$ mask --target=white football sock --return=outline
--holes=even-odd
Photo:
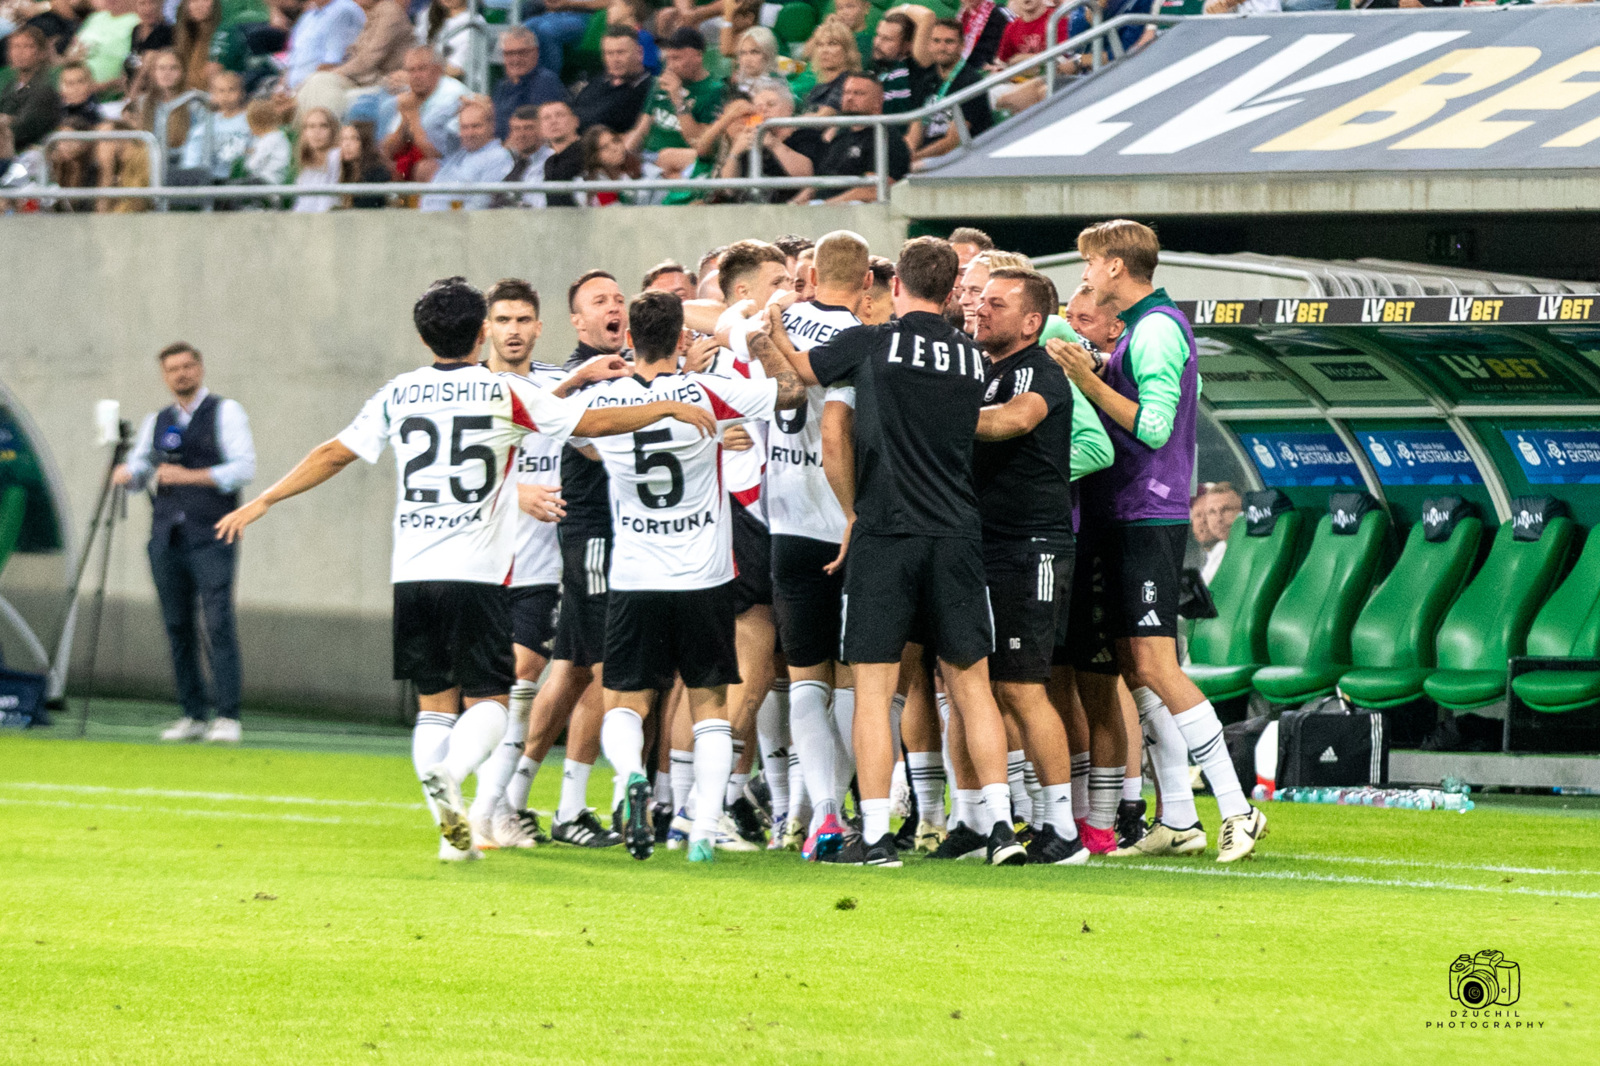
[[[1012,811],[1010,789],[1005,783],[997,783],[983,786],[981,793],[983,804],[991,822],[990,829],[996,823],[1011,824]]]
[[[1121,795],[1122,801],[1138,801],[1142,795],[1142,776],[1124,777]]]
[[[837,744],[829,706],[832,693],[829,686],[819,680],[792,681],[790,688],[790,729],[793,747],[798,757],[804,786],[813,806],[812,830],[829,814],[838,814],[835,776],[837,757]]]
[[[887,799],[865,799],[861,800],[861,812],[863,819],[863,839],[869,847],[889,833],[891,800]]]
[[[1042,808],[1042,790],[1036,770],[1032,761],[1024,763],[1024,786],[1028,794],[1030,814],[1029,824],[1035,828],[1041,827],[1044,823]]]
[[[1007,783],[1010,806],[1007,817],[1008,823],[1013,816],[1020,821],[1031,821],[1031,800],[1025,787],[1025,777],[1026,755],[1023,750],[1007,752]]]
[[[986,835],[988,830],[987,815],[984,809],[980,790],[958,789],[954,792],[954,808],[953,815],[955,822]]]
[[[834,799],[842,809],[845,794],[849,791],[851,782],[855,775],[855,762],[853,746],[853,724],[855,705],[855,694],[853,689],[837,688],[833,691],[831,710],[836,739],[836,750],[834,776]]]
[[[451,730],[455,723],[455,716],[436,712],[420,712],[413,727],[412,754],[415,772],[419,778],[429,769],[443,760],[448,750]],[[438,812],[433,801],[424,789],[424,797],[431,814],[437,822]]]
[[[789,815],[795,817],[809,813],[810,801],[803,771],[797,750],[792,745],[788,751]]]
[[[943,692],[938,692],[935,697],[936,701],[936,706],[939,716],[942,730],[947,727],[950,713],[950,703],[948,695]]]
[[[642,758],[644,739],[643,723],[641,717],[634,711],[624,708],[615,708],[606,712],[602,722],[600,737],[602,752],[613,768],[615,776],[625,783],[633,773],[643,773]]]
[[[1088,776],[1090,768],[1090,755],[1086,752],[1072,754],[1071,761],[1072,804],[1077,817],[1084,817],[1088,810]]]
[[[786,816],[790,808],[789,763],[789,694],[787,681],[778,679],[763,701],[757,713],[757,736],[760,749],[762,770],[770,791],[774,825],[781,830],[780,819]]]
[[[458,784],[478,769],[493,751],[505,735],[508,715],[505,706],[493,700],[481,700],[468,706],[458,718],[450,736],[449,750],[444,760],[445,770]]]
[[[1124,766],[1110,767],[1091,767],[1088,780],[1089,804],[1087,819],[1090,826],[1097,829],[1110,829],[1114,826],[1117,807],[1120,797],[1121,784],[1124,774]]]
[[[1074,811],[1070,784],[1042,785],[1040,799],[1035,808],[1035,828],[1048,824],[1053,827],[1059,836],[1069,841],[1077,837],[1078,833],[1073,816]]]
[[[1249,813],[1250,807],[1245,798],[1223,736],[1221,724],[1210,701],[1204,700],[1195,707],[1171,717],[1178,727],[1194,760],[1200,767],[1217,800],[1219,812],[1224,819]]]
[[[477,791],[469,813],[476,818],[487,818],[497,803],[505,798],[505,790],[515,771],[523,749],[528,724],[526,704],[522,707],[522,718],[517,717],[517,702],[513,700],[503,739],[478,770]]]
[[[919,819],[938,826],[945,826],[945,813],[944,792],[946,780],[943,762],[939,752],[921,752],[907,751],[905,757],[909,780],[917,801]]]
[[[741,774],[736,772],[730,774],[726,788],[724,799],[724,807],[730,806],[743,796],[744,789],[752,775],[748,773]],[[735,750],[735,766],[739,757],[739,751]]]
[[[587,806],[587,788],[593,765],[568,758],[564,762],[560,802],[555,818],[556,822],[569,822],[581,815]]]
[[[652,804],[670,806],[672,799],[672,793],[670,773],[657,771],[653,780],[653,787]]]
[[[528,798],[533,783],[541,764],[525,755],[520,755],[514,772],[506,787],[505,794],[508,802],[514,810],[525,810],[528,806]]]
[[[687,809],[694,783],[694,755],[692,750],[670,749],[670,768],[669,775],[671,791],[671,801],[674,814]]]
[[[695,805],[694,828],[690,838],[696,840],[715,839],[723,811],[722,802],[733,763],[733,739],[730,721],[711,717],[694,724],[694,793]]]
[[[1151,689],[1142,686],[1131,691],[1138,709],[1145,743],[1158,784],[1161,801],[1161,822],[1171,828],[1184,829],[1195,825],[1198,820],[1189,778],[1188,747],[1180,730],[1165,705]]]

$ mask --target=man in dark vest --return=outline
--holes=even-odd
[[[162,740],[239,741],[240,661],[232,601],[237,547],[215,538],[214,523],[239,505],[238,491],[255,476],[255,453],[247,417],[238,402],[213,395],[203,385],[204,369],[200,352],[187,343],[177,342],[162,349],[158,356],[165,383],[176,401],[143,421],[127,462],[115,472],[116,483],[151,492],[153,505],[152,531],[148,551],[169,644],[182,717],[163,731]],[[206,652],[213,677],[209,701],[200,665],[196,612],[197,602],[205,625]]]

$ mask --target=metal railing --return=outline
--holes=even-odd
[[[986,95],[991,88],[1005,83],[1045,62],[1052,69],[1056,59],[1087,44],[1114,34],[1125,26],[1171,25],[1185,20],[1184,16],[1132,14],[1117,17],[1074,37],[1064,40],[1036,55],[1016,63],[942,99],[915,109],[890,115],[830,116],[796,116],[764,118],[756,128],[749,152],[749,172],[752,178],[762,178],[761,149],[763,134],[768,128],[787,127],[805,128],[850,127],[872,127],[874,132],[874,182],[880,203],[887,200],[890,181],[887,166],[888,126],[904,126],[949,111],[953,114],[964,146],[970,144],[970,136],[961,107],[966,102]]]
[[[101,130],[97,131],[57,131],[47,136],[40,145],[45,160],[47,179],[49,175],[50,147],[61,142],[139,141],[144,143],[149,161],[151,188],[158,189],[165,184],[165,151],[154,133],[144,130]],[[0,191],[0,198],[24,198],[20,196],[4,196],[8,193],[32,193],[25,198],[39,198],[49,186],[34,186]],[[100,195],[109,196],[129,192],[147,192],[151,190],[115,189],[99,190]]]
[[[188,202],[257,200],[266,198],[407,196],[447,195],[454,196],[542,193],[549,195],[574,195],[590,192],[665,192],[677,190],[721,191],[764,191],[811,188],[845,189],[863,186],[864,179],[852,175],[803,178],[695,178],[586,181],[481,182],[420,183],[414,182],[356,183],[310,186],[288,185],[235,185],[70,189],[41,186],[0,188],[0,200],[76,201],[106,198]]]
[[[1073,11],[1085,7],[1089,7],[1089,18],[1091,29],[1100,24],[1100,10],[1096,0],[1069,0],[1057,8],[1048,20],[1046,28],[1046,51],[1052,50],[1060,40],[1060,27],[1062,20],[1068,18]],[[1056,88],[1057,75],[1056,63],[1052,62],[1046,65],[1044,72],[1047,94],[1053,94]],[[1098,41],[1091,46],[1091,60],[1093,68],[1097,69],[1101,64],[1102,50]]]
[[[446,56],[448,43],[463,34],[470,34],[475,38],[470,48],[467,63],[463,68],[463,79],[469,90],[478,95],[487,95],[489,91],[489,72],[490,58],[497,35],[495,31],[477,11],[477,1],[473,0],[472,7],[473,14],[469,20],[445,33],[432,46],[441,57]]]

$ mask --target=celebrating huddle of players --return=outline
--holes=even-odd
[[[420,694],[412,756],[447,859],[476,859],[484,848],[620,845],[641,861],[662,845],[710,863],[718,850],[797,850],[809,861],[899,867],[905,852],[1007,865],[1202,853],[1208,844],[1190,789],[1191,756],[1220,805],[1219,862],[1251,855],[1267,821],[1243,796],[1213,708],[1180,670],[1175,639],[1200,386],[1193,333],[1153,278],[1159,248],[1149,228],[1119,219],[1083,231],[1084,281],[1061,315],[1054,283],[973,229],[907,241],[892,265],[847,230],[817,240],[741,241],[706,257],[699,280],[677,263],[658,266],[630,300],[612,274],[595,269],[573,281],[566,299],[579,344],[561,369],[535,359],[541,301],[529,283],[509,278],[481,293],[459,277],[435,282],[414,305],[415,327],[436,361],[386,383],[346,429],[217,528],[230,541],[273,506],[392,446],[399,476],[393,552],[395,674]],[[547,832],[527,803],[532,781],[563,730],[567,739],[560,801]],[[607,820],[586,806],[589,773],[602,751],[616,774]],[[1160,807],[1146,824],[1140,749],[1150,756]],[[460,786],[475,773],[477,794],[468,809]]]

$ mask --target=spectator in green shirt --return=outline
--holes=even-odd
[[[133,9],[133,0],[93,0],[94,12],[81,24],[68,59],[80,59],[88,65],[95,79],[97,92],[123,87],[123,67],[131,51],[133,31],[141,21]]]
[[[698,155],[689,143],[699,139],[722,110],[723,89],[704,67],[705,39],[697,29],[683,25],[663,45],[664,70],[652,87],[641,116],[625,138],[629,152],[642,152],[645,160],[658,166],[666,177],[679,177],[694,167]]]

